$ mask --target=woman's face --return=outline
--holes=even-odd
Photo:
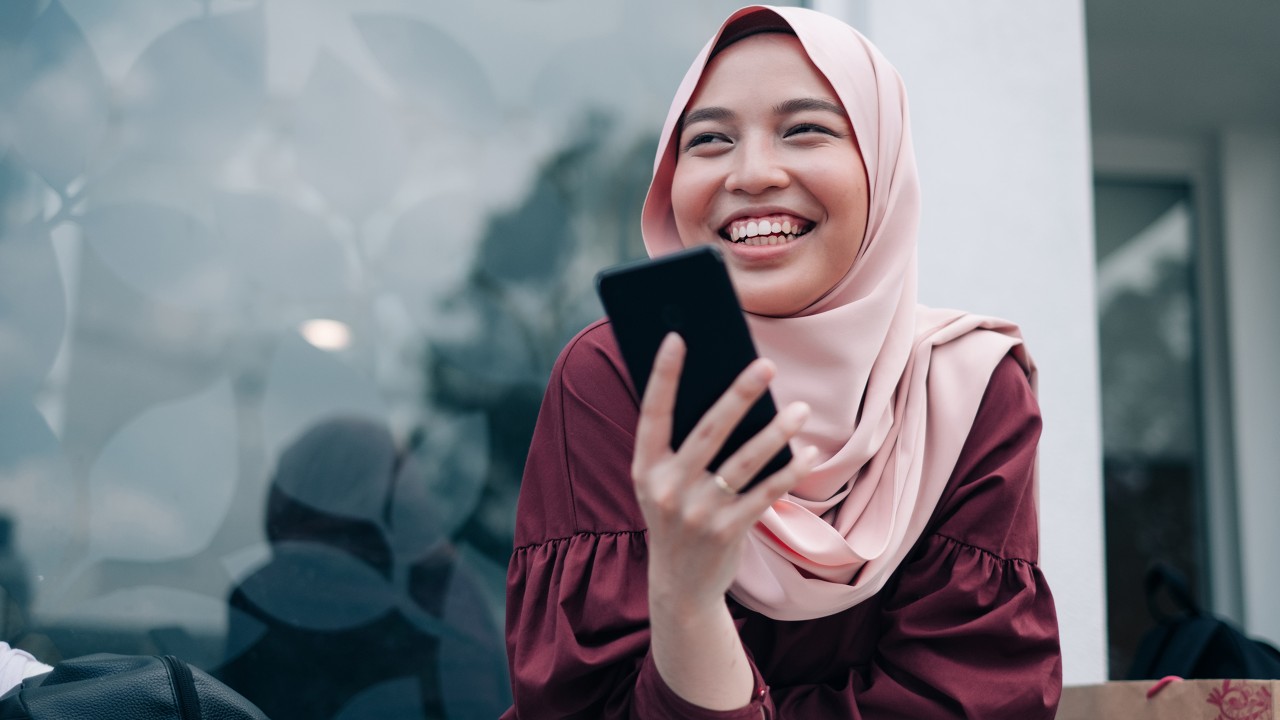
[[[797,37],[772,33],[748,37],[727,47],[710,62],[690,100],[679,136],[671,193],[676,226],[684,247],[714,243],[722,250],[742,304],[748,312],[770,316],[789,316],[807,307],[833,287],[849,270],[860,248],[867,222],[868,186],[864,164],[848,118],[831,85],[810,62]]]

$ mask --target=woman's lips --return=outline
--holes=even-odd
[[[772,214],[756,217],[741,217],[734,220],[721,229],[720,234],[722,238],[731,242],[755,246],[785,244],[806,233],[812,229],[814,223],[794,215],[784,214]]]

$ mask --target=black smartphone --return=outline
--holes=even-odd
[[[677,450],[703,415],[758,355],[719,249],[710,246],[699,246],[651,259],[622,264],[601,271],[595,278],[598,292],[638,394],[643,396],[659,345],[668,332],[677,332],[688,347],[678,389],[673,425],[672,448]],[[713,472],[735,451],[767,425],[777,413],[771,393],[766,391],[732,432],[708,468]],[[784,446],[743,489],[745,490],[785,466],[792,459],[790,448]]]

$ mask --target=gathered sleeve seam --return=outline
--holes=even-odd
[[[941,532],[936,532],[932,535],[949,543],[966,549],[971,550],[988,557],[995,562],[1003,564],[1013,564],[1024,565],[1037,568],[1039,564],[1035,561],[1017,557],[1005,557],[989,550],[961,540]]]
[[[606,531],[602,532],[588,531],[580,531],[567,536],[551,538],[514,547],[514,552],[518,553],[527,550],[556,545],[579,538],[593,538],[635,536],[644,536],[648,530],[630,530],[626,531]]]

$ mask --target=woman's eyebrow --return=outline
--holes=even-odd
[[[826,99],[806,97],[807,98],[795,98],[780,103],[773,108],[776,115],[787,115],[805,111],[823,111],[833,113],[842,117],[847,117],[847,113],[841,105]]]
[[[687,125],[703,121],[723,121],[733,118],[735,114],[727,108],[718,106],[707,107],[699,108],[682,117],[678,123],[678,129],[682,129]]]

